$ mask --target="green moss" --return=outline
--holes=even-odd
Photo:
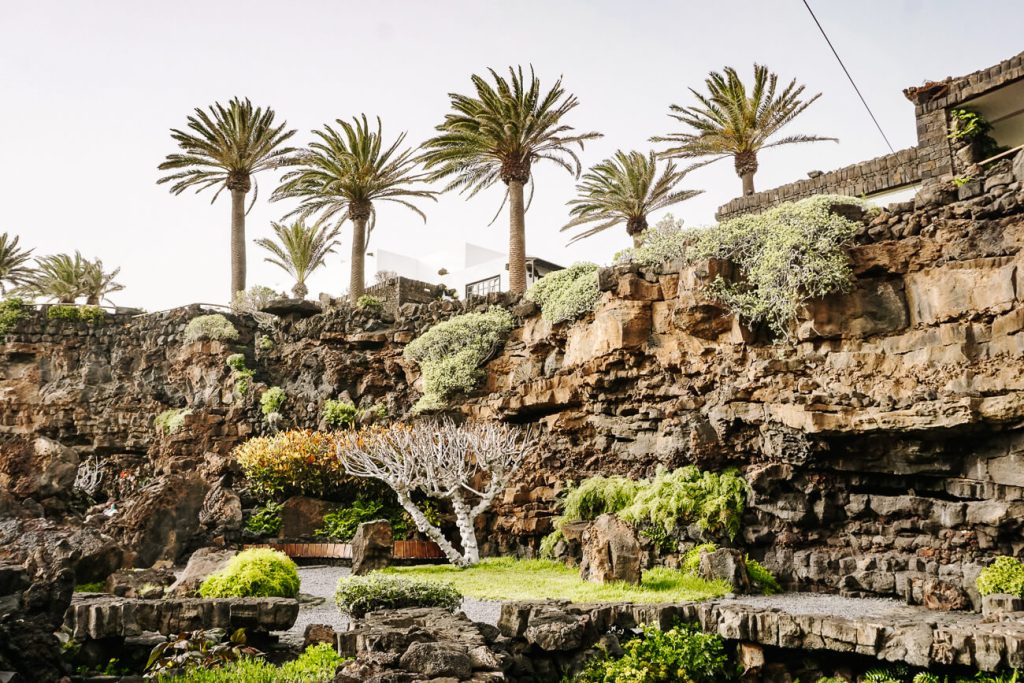
[[[79,593],[100,593],[105,591],[105,582],[98,581],[96,582],[88,582],[75,585],[74,592]]]
[[[597,584],[582,580],[576,570],[552,560],[519,560],[511,558],[489,558],[469,568],[459,568],[448,565],[437,565],[387,568],[386,573],[419,580],[449,582],[464,595],[484,600],[527,600],[560,599],[583,603],[629,601],[643,603],[674,602],[705,600],[722,596],[732,589],[725,581],[706,581],[679,571],[663,568],[655,568],[644,572],[640,586],[621,583]]]
[[[999,556],[992,563],[981,571],[976,581],[976,585],[981,595],[998,594],[1009,594],[1019,596],[1024,596],[1024,562],[1010,556]]]
[[[182,408],[180,409],[170,409],[162,412],[154,418],[154,426],[159,434],[169,435],[178,431],[182,426],[186,418],[192,414],[192,409]]]
[[[499,307],[493,307],[485,313],[471,313],[454,317],[433,326],[406,347],[405,356],[419,364],[423,374],[424,395],[414,407],[415,413],[442,408],[457,394],[470,392],[474,389],[483,375],[480,365],[498,348],[514,325],[514,320],[509,312]]]
[[[251,549],[242,552],[232,558],[223,570],[208,577],[201,585],[199,590],[200,596],[208,598],[237,597],[284,597],[293,598],[298,594],[300,582],[296,564],[283,553],[267,549]]]
[[[227,341],[237,340],[239,333],[232,323],[224,316],[220,314],[210,314],[196,317],[189,321],[184,332],[184,339],[188,342],[193,342],[205,339]]]
[[[578,263],[568,268],[547,274],[540,279],[526,292],[526,298],[540,305],[544,319],[554,323],[576,319],[593,310],[601,294],[598,285],[598,266],[592,263]]]

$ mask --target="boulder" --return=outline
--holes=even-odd
[[[750,580],[746,570],[745,556],[739,551],[728,548],[720,548],[712,552],[701,551],[698,575],[707,580],[723,580],[732,585],[734,591],[740,593],[748,591],[750,587]]]
[[[105,592],[121,597],[148,599],[156,599],[164,597],[165,589],[175,583],[175,574],[170,568],[150,568],[148,569],[122,569],[107,577],[104,587]]]
[[[600,515],[582,534],[583,557],[580,567],[580,574],[583,579],[597,583],[616,581],[639,584],[641,577],[641,551],[640,544],[632,527],[615,516],[610,514]]]
[[[227,564],[237,553],[232,550],[218,550],[210,548],[201,548],[193,553],[184,569],[167,591],[168,595],[187,597],[194,596],[202,583],[207,577],[223,569]]]
[[[972,609],[972,602],[966,591],[957,584],[938,579],[929,579],[924,582],[922,589],[923,595],[923,605],[929,609],[947,611],[968,610]]]
[[[235,492],[222,486],[218,485],[210,489],[205,498],[200,516],[200,523],[207,529],[207,533],[214,537],[223,537],[236,534],[242,529],[243,513],[240,498]]]
[[[469,678],[472,674],[472,662],[468,654],[451,646],[436,642],[420,642],[412,644],[400,658],[400,665],[402,669],[432,678],[453,677],[461,680]]]
[[[578,649],[583,643],[590,621],[590,617],[586,615],[568,614],[556,607],[531,616],[523,634],[524,638],[530,643],[545,651],[568,651]]]
[[[41,500],[72,492],[80,459],[74,450],[46,437],[29,438],[21,436],[0,437],[0,489],[7,490],[18,498],[30,498]]]
[[[311,623],[306,626],[303,637],[303,650],[313,645],[324,643],[335,646],[337,639],[337,634],[333,626],[326,624]]]
[[[376,520],[360,524],[351,542],[352,548],[352,574],[361,575],[377,570],[385,568],[390,564],[393,551],[393,535],[391,525],[385,520]]]
[[[282,506],[281,517],[282,522],[281,526],[280,537],[288,539],[297,539],[313,537],[316,531],[322,527],[324,516],[332,510],[334,506],[327,502],[319,499],[301,496],[297,496],[288,499]]]

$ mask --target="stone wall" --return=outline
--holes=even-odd
[[[968,587],[979,568],[996,554],[1024,555],[1024,477],[1024,272],[1020,247],[1024,242],[1024,155],[998,166],[961,201],[947,196],[883,213],[866,226],[851,253],[857,282],[850,293],[810,304],[787,342],[774,343],[701,295],[701,287],[721,266],[605,269],[601,274],[602,297],[594,313],[576,322],[550,325],[531,304],[505,301],[521,322],[504,349],[488,363],[485,385],[457,405],[465,416],[536,424],[544,443],[490,516],[480,521],[487,553],[532,554],[557,513],[557,496],[567,482],[608,472],[649,476],[660,466],[740,467],[753,490],[740,543],[779,574],[787,585],[808,590],[923,599],[922,582],[930,578]],[[34,318],[22,322],[0,348],[0,467],[32,503],[21,509],[93,526],[121,545],[126,563],[144,566],[161,559],[179,560],[197,546],[238,540],[243,482],[229,456],[232,446],[267,429],[258,410],[259,392],[272,385],[286,390],[285,422],[316,429],[323,400],[345,396],[364,408],[383,403],[391,419],[402,417],[418,396],[419,369],[402,357],[403,346],[434,322],[495,301],[470,304],[449,301],[403,307],[399,319],[338,307],[300,321],[282,321],[266,333],[273,345],[256,344],[256,323],[238,318],[239,341],[187,343],[181,333],[197,308],[134,318],[114,318],[99,326]],[[114,516],[82,508],[64,477],[64,489],[31,479],[56,452],[60,462],[100,462],[108,489],[127,486]],[[225,358],[242,351],[256,374],[248,396],[237,397]],[[151,425],[161,410],[186,407],[193,410],[180,433],[160,436]],[[28,448],[40,436],[68,449]],[[2,545],[0,560],[20,561]],[[13,539],[28,522],[10,525]]]
[[[719,208],[715,219],[722,221],[744,213],[760,211],[778,204],[821,194],[835,194],[858,197],[876,194],[914,184],[920,180],[917,148],[909,148],[895,153],[859,163],[775,188],[745,196],[737,197]]]

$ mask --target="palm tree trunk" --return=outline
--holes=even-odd
[[[524,183],[517,180],[510,180],[508,184],[510,216],[509,252],[508,256],[510,292],[520,294],[526,291],[525,217],[524,196]]]
[[[349,294],[349,299],[354,305],[365,290],[364,264],[365,260],[365,240],[367,217],[353,218],[353,238],[351,256],[351,264]]]
[[[98,306],[100,302],[98,296],[94,295],[87,296],[86,305],[94,306]]]
[[[244,291],[246,286],[246,255],[245,232],[245,202],[246,192],[238,189],[232,189],[231,240],[231,298],[233,298],[236,292]]]
[[[754,184],[754,172],[750,171],[742,175],[742,192],[744,196],[751,195],[755,193]]]

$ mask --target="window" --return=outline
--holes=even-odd
[[[500,291],[500,276],[496,276],[467,284],[465,290],[467,299],[474,296],[483,296]]]

